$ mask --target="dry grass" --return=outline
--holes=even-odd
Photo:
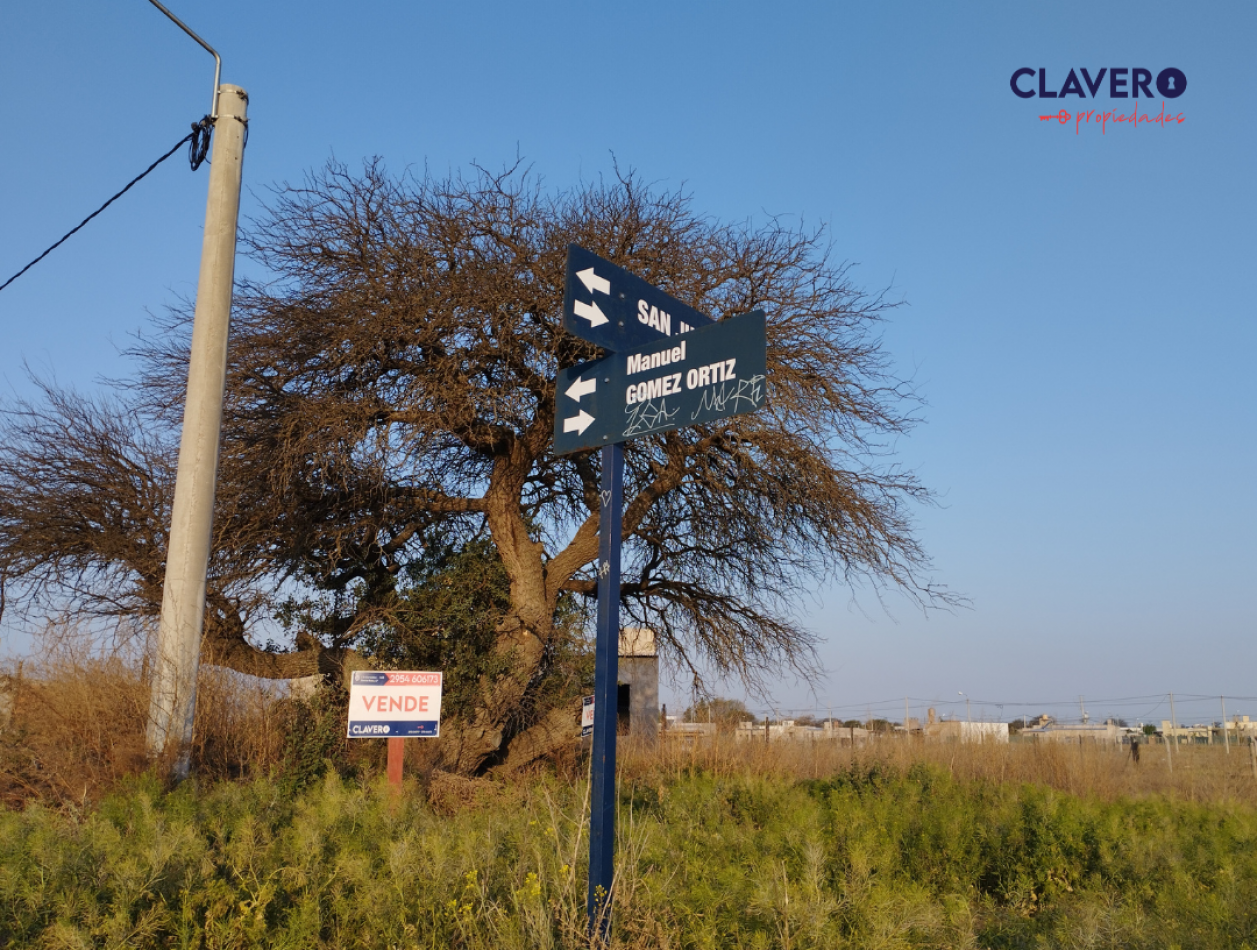
[[[61,629],[45,633],[34,658],[11,662],[1,676],[8,714],[0,725],[0,802],[15,808],[29,801],[83,806],[98,800],[122,780],[142,773],[148,766],[145,745],[149,692],[144,652],[133,639],[103,647],[100,641],[78,631]],[[199,775],[211,779],[239,777],[269,768],[280,759],[283,741],[281,694],[271,684],[205,665],[199,675],[196,738],[193,757]]]
[[[909,740],[893,737],[854,747],[834,741],[739,741],[726,734],[708,740],[689,743],[667,741],[656,746],[620,739],[621,775],[646,778],[698,771],[720,774],[755,774],[817,779],[852,770],[880,767],[903,771],[920,762],[943,768],[960,781],[1039,784],[1071,794],[1109,801],[1153,795],[1200,803],[1236,802],[1257,806],[1257,775],[1249,746],[1232,745],[1229,754],[1218,745],[1183,745],[1171,750],[1172,767],[1164,744],[1141,745],[1141,761],[1135,765],[1126,747],[1090,743],[1052,742],[968,743]]]
[[[1249,746],[1179,746],[1169,757],[1164,744],[1143,745],[1140,764],[1134,763],[1126,747],[1063,742],[962,744],[887,737],[856,747],[836,741],[737,741],[728,733],[700,741],[647,744],[620,737],[620,777],[649,781],[698,772],[819,779],[856,769],[889,769],[902,772],[921,762],[940,767],[962,782],[1037,783],[1067,793],[1110,801],[1151,796],[1201,803],[1237,802],[1257,806],[1257,767]],[[0,803],[16,808],[31,800],[79,807],[97,801],[125,778],[140,774],[148,767],[145,750],[148,687],[142,637],[104,645],[74,629],[58,628],[43,635],[35,659],[11,663],[0,675],[0,751]],[[293,708],[276,685],[213,667],[201,667],[193,767],[200,778],[211,781],[264,774],[278,767],[320,769],[323,755],[335,754],[325,740],[306,739],[306,766],[293,762]],[[559,773],[575,778],[586,768],[576,743],[553,763]],[[431,779],[422,761],[429,746],[411,744],[407,773]],[[354,759],[382,752],[359,742]],[[438,797],[449,807],[460,797],[440,788]]]

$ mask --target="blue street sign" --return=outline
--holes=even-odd
[[[603,359],[560,370],[557,376],[554,452],[560,455],[755,411],[764,403],[766,395],[766,325],[764,313],[755,311],[632,350],[613,353]]]
[[[715,322],[630,273],[573,244],[569,248],[563,324],[569,332],[610,352],[604,359],[560,370],[556,379],[554,452],[561,455],[600,446],[601,475],[594,697],[592,732],[590,847],[587,909],[591,940],[602,946],[609,934],[614,850],[617,680],[623,498],[624,441],[754,411],[764,404],[766,396],[766,317],[760,310]]]
[[[711,319],[633,274],[576,245],[569,245],[563,316],[563,327],[576,336],[612,352],[620,352],[663,340],[675,338],[695,328],[712,325]]]

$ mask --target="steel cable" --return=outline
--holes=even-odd
[[[72,236],[166,160],[172,156],[184,143],[189,143],[189,160],[192,171],[197,170],[204,161],[208,152],[213,121],[207,116],[192,124],[192,131],[181,139],[170,149],[101,206],[24,267],[0,285],[0,292],[3,290]]]

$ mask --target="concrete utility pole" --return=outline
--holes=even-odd
[[[150,755],[174,754],[174,774],[178,779],[188,776],[210,549],[232,293],[248,97],[242,88],[224,83],[219,87],[201,265],[195,308],[187,391],[170,531],[155,672],[152,686],[147,742]]]
[[[1222,715],[1222,728],[1226,753],[1229,757],[1229,740],[1226,715],[1225,696],[1220,696]]]

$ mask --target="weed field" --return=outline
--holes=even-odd
[[[912,762],[857,751],[822,759],[804,752],[777,762],[729,744],[725,749],[628,753],[621,783],[613,945],[624,948],[1044,947],[1219,948],[1257,947],[1257,808],[1229,797],[1198,800],[1157,792],[1132,797],[1063,791],[1046,784],[983,775],[1001,756],[1015,770],[1023,749],[936,749]],[[469,782],[437,774],[395,799],[375,780],[347,780],[330,771],[298,792],[273,777],[164,791],[152,780],[135,780],[85,810],[36,806],[0,812],[0,944],[7,947],[538,948],[584,946],[585,782],[575,767],[501,782]]]
[[[172,790],[143,772],[144,682],[136,664],[51,654],[42,666],[19,676],[0,733],[0,948],[380,948],[588,948],[584,905],[588,843],[587,761],[576,750],[532,772],[473,781],[435,771],[422,740],[410,740],[405,788],[397,797],[381,782],[383,741],[345,742],[341,708],[332,700],[280,698],[210,671],[202,674],[195,780]],[[676,738],[649,747],[623,743],[619,775],[617,871],[611,939],[616,948],[1183,948],[1257,948],[1257,761],[1248,747],[1147,745],[1139,763],[1119,747],[1065,743],[964,745],[888,738],[855,748],[838,742],[751,742],[720,736],[690,745]]]

